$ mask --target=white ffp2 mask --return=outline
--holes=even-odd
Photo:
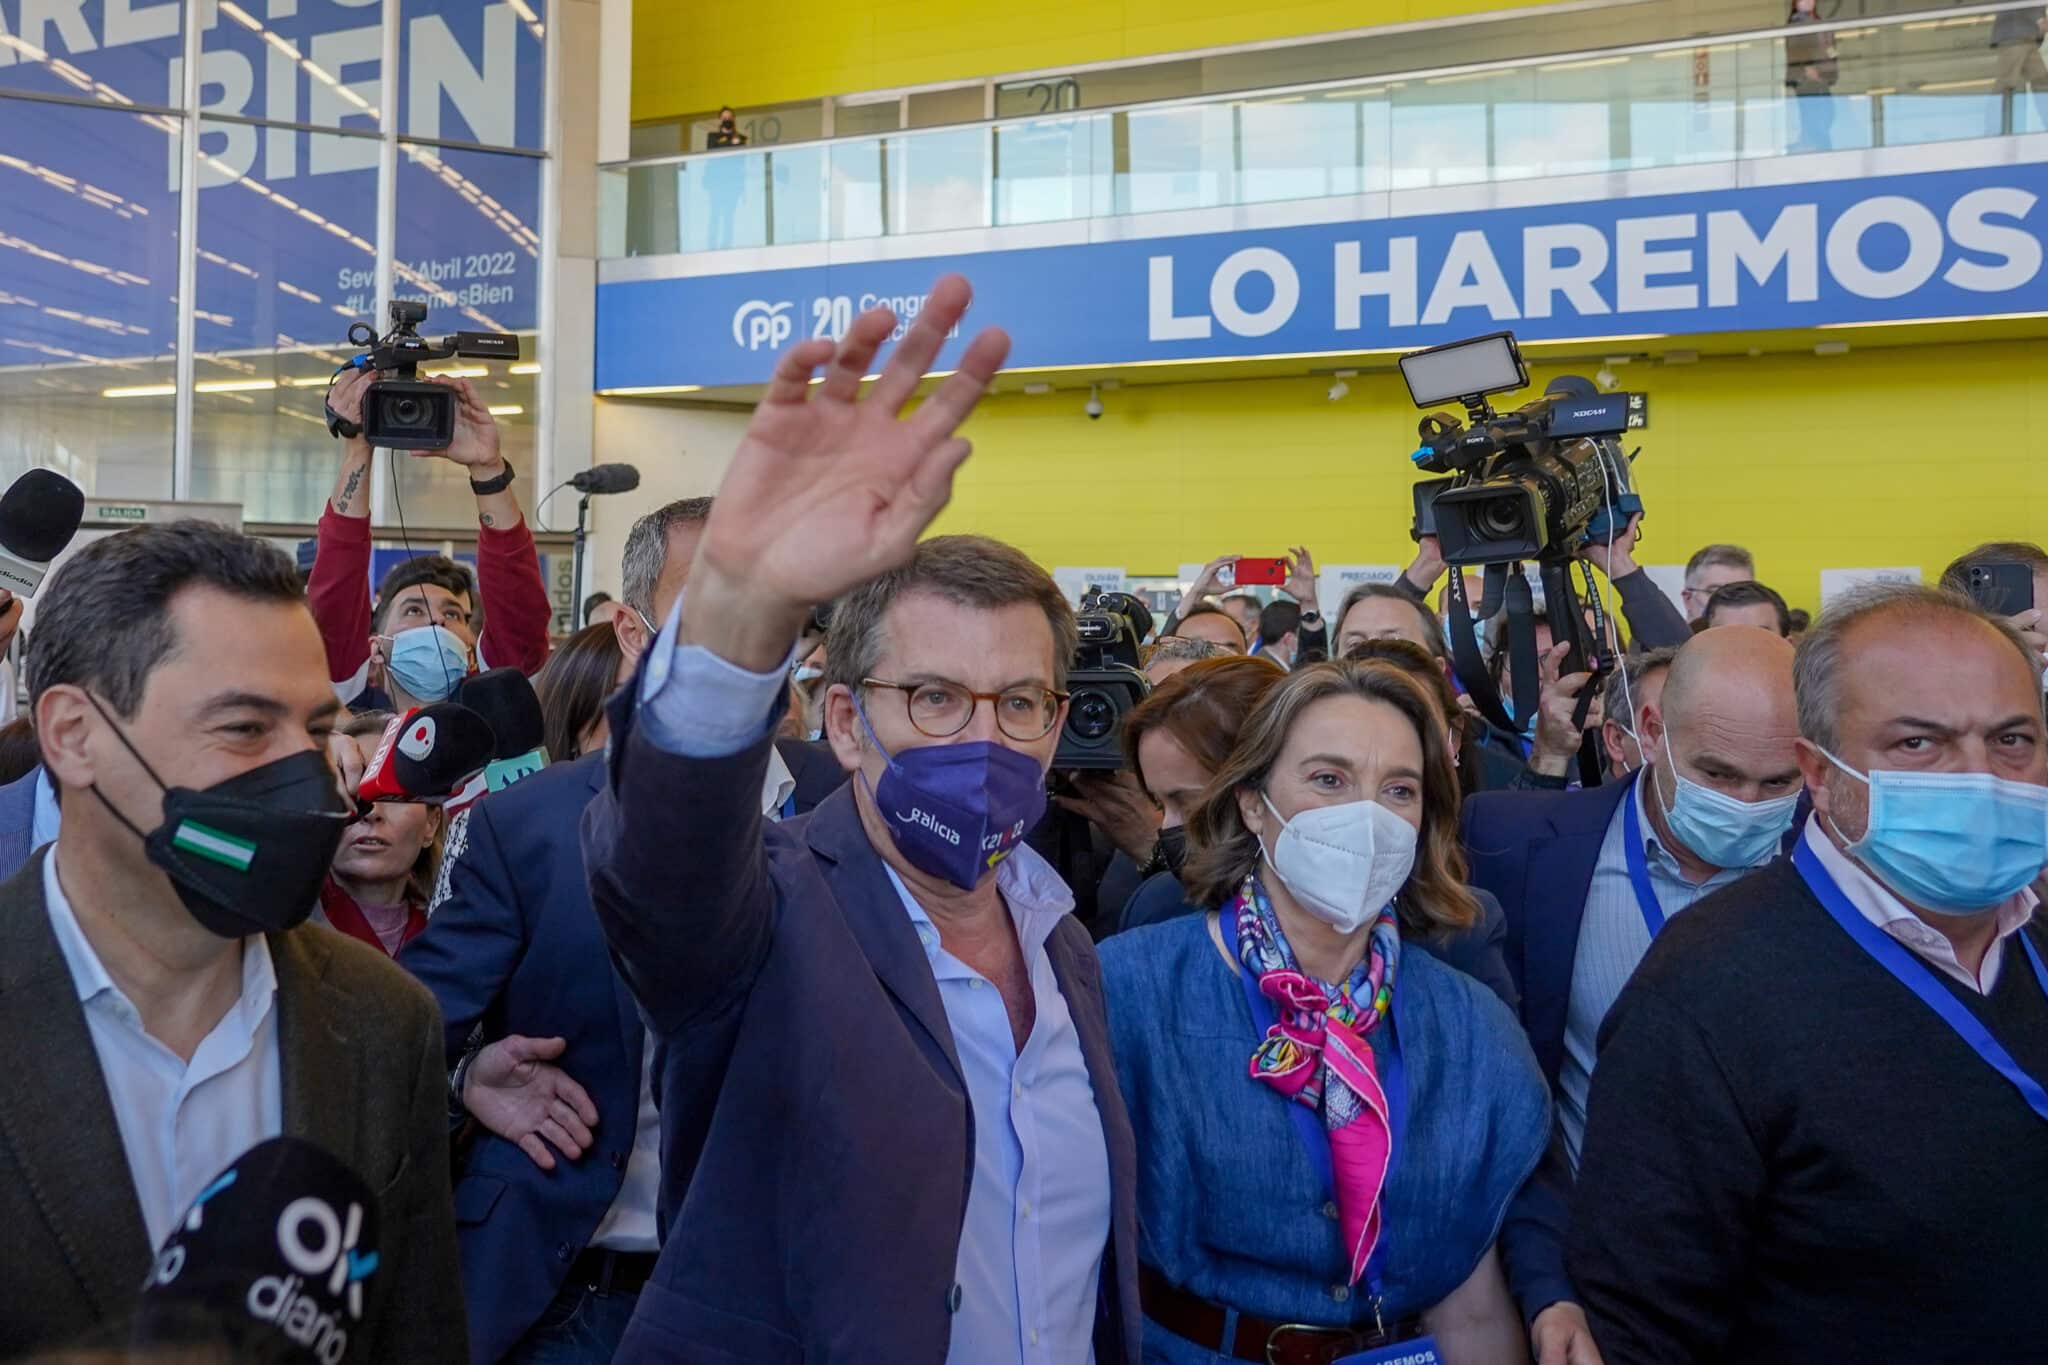
[[[1413,866],[1419,831],[1394,812],[1372,800],[1303,809],[1290,820],[1283,818],[1264,792],[1261,799],[1282,827],[1267,856],[1276,874],[1302,908],[1342,932],[1351,933],[1374,919],[1405,883]]]

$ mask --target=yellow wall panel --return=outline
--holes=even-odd
[[[703,6],[672,0],[638,0],[634,9],[632,109],[637,122],[715,109],[719,104],[765,105],[910,85],[976,79],[1007,72],[1095,63],[1426,19],[1536,6],[1536,0],[1379,0],[1364,4],[1311,0],[1258,6],[1230,0],[1034,0],[1021,5],[968,4],[957,0],[841,0],[789,0],[774,6]]]
[[[1757,555],[1760,575],[1796,605],[1818,607],[1820,569],[1920,564],[1929,582],[1964,548],[1995,537],[2048,541],[2048,340],[1867,349],[1840,356],[1783,355],[1620,369],[1623,385],[1650,394],[1651,427],[1641,434],[1636,483],[1648,506],[1642,562],[1675,563],[1708,541],[1743,542]],[[1136,573],[1161,573],[1226,552],[1268,556],[1305,542],[1323,563],[1400,563],[1408,558],[1415,411],[1392,373],[1354,378],[1349,398],[1328,403],[1326,377],[1136,387],[1104,393],[1105,417],[1090,422],[1081,411],[1085,395],[1066,390],[1038,397],[1000,393],[986,402],[967,429],[977,447],[936,530],[981,532],[1015,542],[1045,565],[1119,564]],[[1537,385],[1560,371],[1541,366]]]

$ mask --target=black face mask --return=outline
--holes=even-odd
[[[1188,854],[1185,825],[1162,828],[1159,834],[1157,844],[1159,857],[1169,871],[1178,879],[1186,862]]]
[[[323,753],[309,749],[247,771],[204,790],[166,786],[95,697],[93,703],[140,766],[163,791],[163,822],[146,834],[117,809],[94,783],[92,792],[119,822],[142,840],[148,860],[168,875],[189,913],[208,931],[226,939],[291,929],[309,918],[347,826],[355,817],[341,797],[334,773]]]

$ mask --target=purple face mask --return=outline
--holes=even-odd
[[[881,744],[859,703],[861,721],[888,765],[873,794],[876,806],[904,858],[920,871],[968,891],[1009,854],[1042,815],[1047,804],[1043,772],[1034,758],[990,741],[926,745],[891,755]]]

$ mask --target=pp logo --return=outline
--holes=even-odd
[[[761,300],[749,300],[736,309],[732,322],[732,334],[735,344],[750,351],[756,351],[765,346],[771,349],[779,349],[790,337],[793,331],[793,303],[785,302],[771,304]]]

